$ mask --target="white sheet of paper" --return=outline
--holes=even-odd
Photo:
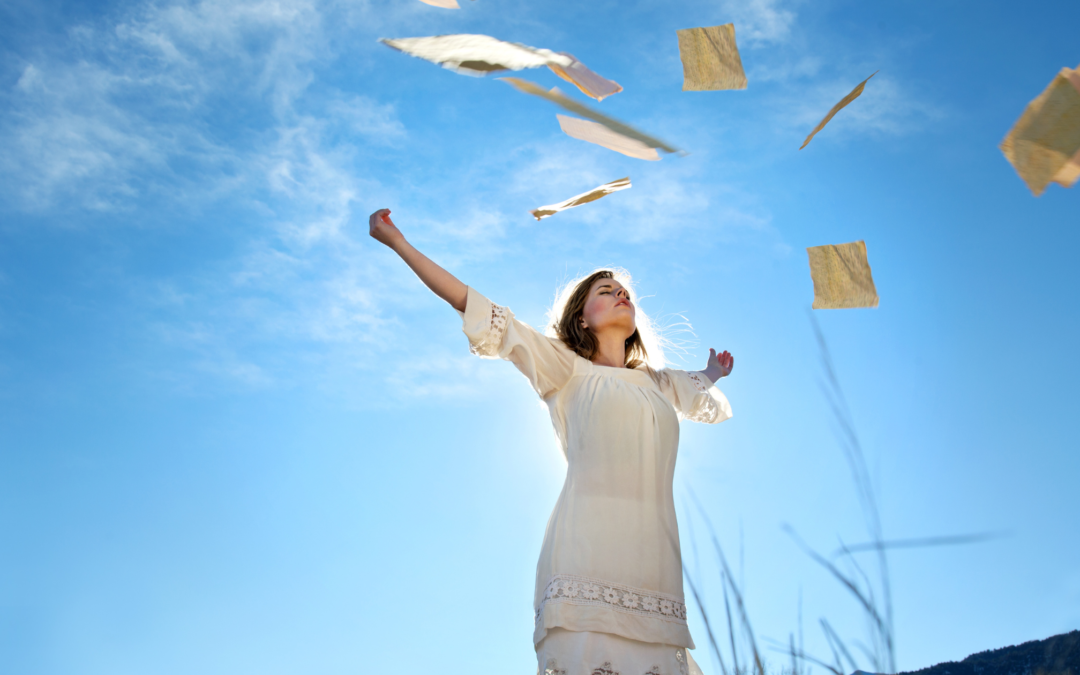
[[[506,42],[486,35],[466,34],[387,39],[382,37],[379,41],[395,49],[464,74],[479,75],[502,70],[518,70],[548,66],[554,64],[563,67],[570,67],[574,61],[573,57],[562,55],[546,49],[539,49],[516,43]]]
[[[616,120],[577,102],[564,95],[556,89],[546,90],[532,82],[518,78],[506,77],[501,79],[522,92],[543,98],[569,111],[599,123],[624,136],[638,140],[648,146],[670,153],[688,154],[620,121]]]
[[[568,136],[600,146],[631,157],[651,161],[659,161],[660,157],[655,148],[650,147],[638,140],[620,134],[599,123],[572,117],[556,114],[561,128]]]

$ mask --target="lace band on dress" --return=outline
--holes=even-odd
[[[498,355],[503,339],[508,327],[509,310],[505,307],[491,303],[491,315],[488,328],[480,338],[475,341],[470,340],[470,353],[480,356],[494,357]]]
[[[566,603],[580,605],[605,606],[618,611],[643,616],[648,616],[686,625],[686,605],[676,597],[614,583],[608,581],[577,576],[560,574],[552,577],[545,588],[543,599],[535,612],[535,623],[541,622],[544,606],[548,603]]]

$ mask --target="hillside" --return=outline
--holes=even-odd
[[[1080,675],[1080,629],[1043,640],[1032,641],[1017,645],[973,654],[959,662],[946,662],[903,675]]]

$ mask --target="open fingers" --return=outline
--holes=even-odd
[[[710,359],[715,358],[718,364],[725,370],[731,370],[734,362],[733,356],[726,350],[720,353],[716,353],[714,349],[710,348]]]

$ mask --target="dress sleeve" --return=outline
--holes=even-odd
[[[465,312],[459,312],[463,320],[463,331],[469,339],[471,353],[487,358],[499,358],[510,361],[530,382],[535,391],[544,399],[562,388],[572,376],[577,355],[557,339],[547,337],[528,325],[517,320],[509,309],[495,304],[469,286]]]
[[[732,417],[731,407],[725,395],[717,388],[701,372],[670,369],[655,371],[655,379],[661,391],[672,404],[681,418],[692,421],[710,424],[719,423]]]

